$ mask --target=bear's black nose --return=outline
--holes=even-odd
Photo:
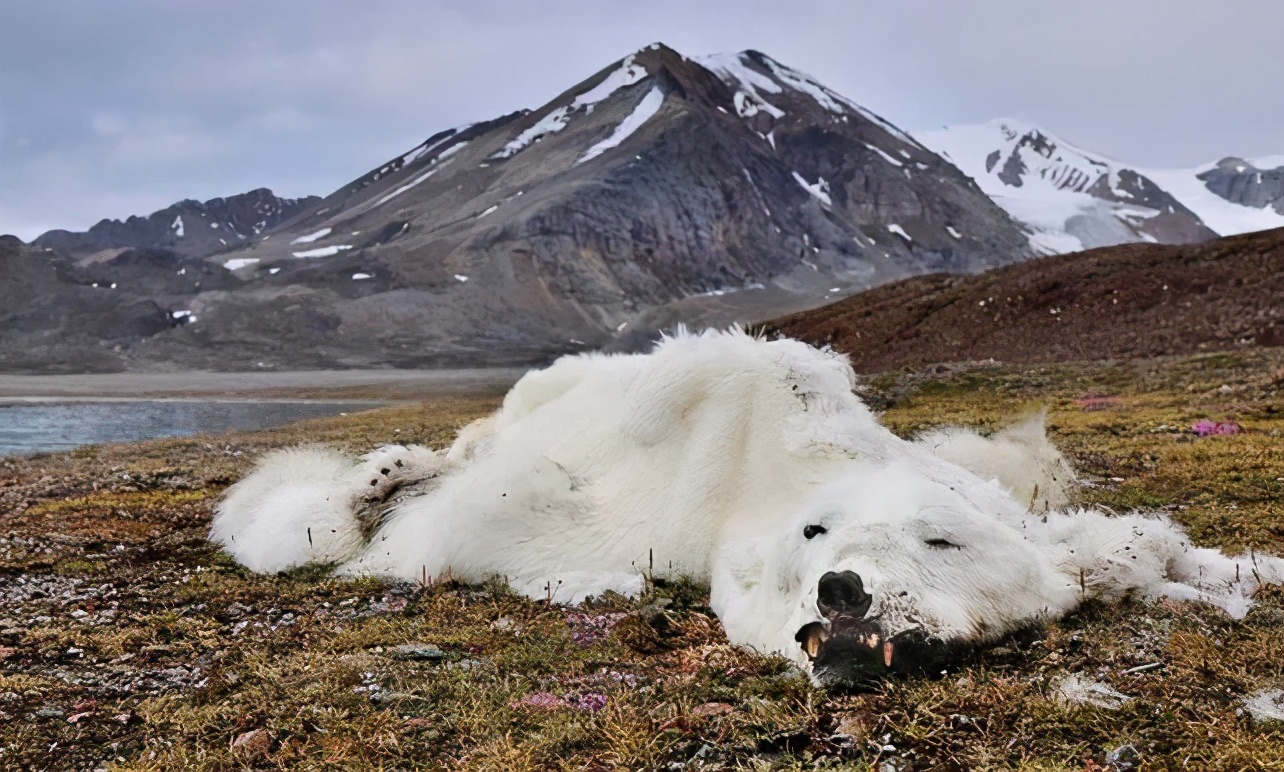
[[[868,612],[872,602],[872,596],[865,592],[861,576],[849,570],[839,572],[827,572],[819,579],[817,602],[818,609],[827,617],[842,616],[861,618]]]

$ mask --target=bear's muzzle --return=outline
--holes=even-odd
[[[809,623],[797,631],[795,637],[811,661],[813,677],[824,686],[834,688],[868,688],[890,676],[918,676],[936,673],[953,660],[962,659],[969,647],[932,638],[924,630],[915,628],[888,635],[877,618],[866,617],[874,599],[865,591],[862,577],[851,571],[825,573],[819,580],[817,590],[817,607],[825,621]]]

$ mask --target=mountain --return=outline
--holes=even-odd
[[[1010,119],[997,119],[984,124],[949,127],[936,131],[918,132],[916,138],[957,165],[1011,216],[1031,228],[1031,244],[1044,253],[1059,253],[1129,242],[1196,243],[1213,237],[1284,226],[1284,168],[1284,157],[1258,160],[1275,166],[1261,167],[1233,157],[1195,169],[1146,169],[1121,163],[1077,147],[1039,127]]]
[[[1031,256],[1025,232],[956,168],[894,126],[797,71],[754,50],[693,60],[657,43],[616,62],[539,107],[438,133],[271,227],[259,214],[211,224],[170,209],[139,222],[169,250],[184,241],[164,233],[181,216],[184,232],[244,236],[181,277],[169,267],[162,283],[146,279],[147,252],[102,253],[122,241],[39,241],[56,250],[99,250],[96,261],[79,261],[94,283],[111,280],[118,295],[136,294],[155,301],[182,324],[133,341],[120,350],[118,367],[346,367],[516,364],[547,361],[558,354],[598,346],[631,350],[678,321],[702,325],[761,319],[823,304],[838,296],[923,271],[974,272]],[[119,226],[97,226],[91,233],[114,233]]]
[[[982,124],[918,133],[916,138],[946,157],[974,179],[998,205],[1032,230],[1031,243],[1045,253],[1059,253],[1127,242],[1193,243],[1218,236],[1194,212],[1140,171],[1078,148],[1040,128],[1007,119],[1001,119]]]
[[[265,187],[242,194],[205,201],[184,200],[144,217],[131,215],[126,221],[104,219],[84,232],[53,230],[38,236],[32,243],[38,247],[52,250],[79,260],[106,260],[127,249],[165,249],[186,257],[198,257],[218,253],[253,239],[312,206],[321,199],[314,196],[296,199],[278,197]]]
[[[1158,169],[1145,172],[1198,215],[1211,229],[1224,236],[1274,228],[1284,227],[1284,155],[1250,160],[1231,157],[1193,169]]]
[[[43,248],[26,245],[14,236],[0,236],[0,335],[0,371],[57,372],[111,371],[124,369],[126,351],[140,341],[154,338],[186,323],[186,317],[168,310],[180,298],[206,289],[227,288],[239,282],[226,269],[166,252],[129,252],[101,263],[79,266],[67,260],[50,260]],[[126,281],[129,276],[139,277],[137,282]]]
[[[1248,346],[1284,346],[1284,271],[1284,229],[1272,229],[1190,245],[1125,244],[1071,254],[1043,257],[972,276],[931,275],[912,278],[864,292],[825,307],[785,317],[766,326],[768,330],[818,344],[827,344],[849,355],[860,372],[872,372],[944,362],[991,360],[1028,363],[1139,357],[1235,350]]]

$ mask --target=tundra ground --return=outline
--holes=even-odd
[[[411,585],[332,579],[320,568],[268,576],[249,574],[203,540],[213,500],[265,449],[298,442],[326,442],[358,452],[389,441],[445,445],[462,424],[495,408],[495,398],[455,398],[307,422],[258,433],[175,439],[0,461],[0,768],[64,769],[411,768],[478,769],[1103,769],[1284,769],[1284,722],[1268,719],[1274,690],[1284,689],[1284,591],[1269,589],[1242,623],[1200,605],[1135,600],[1112,606],[1093,604],[1040,632],[985,652],[939,679],[889,683],[873,693],[834,695],[816,689],[782,660],[729,647],[701,586],[658,586],[642,599],[607,598],[581,609],[518,598],[499,586],[467,587],[440,576]],[[1166,510],[1202,545],[1284,554],[1284,352],[1259,350],[1133,363],[1081,363],[1040,367],[975,364],[888,373],[865,380],[865,396],[901,435],[948,422],[995,426],[1046,405],[1052,434],[1085,476],[1084,502],[1114,509]],[[1204,418],[1239,431],[1199,437],[1190,428]]]

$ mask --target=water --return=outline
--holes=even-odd
[[[373,408],[385,403],[369,401],[248,401],[156,400],[113,400],[53,403],[0,404],[0,456],[66,450],[90,444],[126,442],[203,433],[217,433],[233,430],[256,430],[304,419]]]

